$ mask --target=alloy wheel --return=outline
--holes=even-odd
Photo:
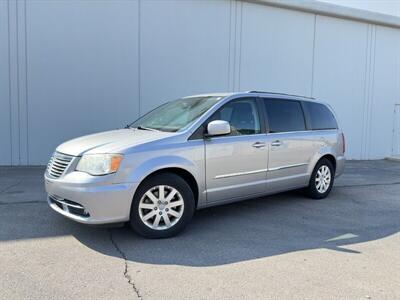
[[[331,181],[331,172],[328,166],[324,165],[322,165],[318,170],[316,174],[315,181],[316,188],[318,192],[322,194],[326,192],[329,189]]]
[[[142,197],[139,203],[139,215],[143,223],[150,228],[156,230],[164,230],[172,227],[179,221],[183,214],[184,208],[184,203],[183,198],[179,191],[172,187],[167,185],[158,185],[148,190]]]

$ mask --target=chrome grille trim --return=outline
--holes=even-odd
[[[47,167],[47,174],[54,178],[58,178],[62,176],[74,157],[69,155],[67,155],[57,152],[55,152],[52,157],[51,157]]]

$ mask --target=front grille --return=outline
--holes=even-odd
[[[55,152],[53,156],[51,158],[49,162],[47,167],[47,171],[50,176],[55,178],[59,178],[64,172],[71,162],[73,158],[73,156],[63,154],[56,152]]]
[[[49,195],[49,198],[50,202],[56,205],[61,209],[69,213],[83,217],[89,217],[90,215],[86,208],[80,204],[66,199],[64,199],[55,195]]]

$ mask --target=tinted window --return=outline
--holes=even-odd
[[[231,126],[231,135],[246,135],[257,134],[261,132],[259,117],[256,102],[252,99],[241,99],[230,102],[225,105],[214,114],[208,121],[221,120],[228,121]]]
[[[332,129],[336,129],[337,127],[337,123],[331,111],[324,105],[319,103],[305,102],[304,103],[309,116],[310,123],[311,129],[315,130]]]
[[[281,132],[302,131],[306,130],[303,112],[300,102],[296,101],[283,100],[275,99],[266,99],[264,102],[266,107],[268,123],[270,132]]]

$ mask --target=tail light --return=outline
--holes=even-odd
[[[342,153],[344,154],[346,149],[345,144],[345,138],[344,133],[341,133],[342,143]]]

